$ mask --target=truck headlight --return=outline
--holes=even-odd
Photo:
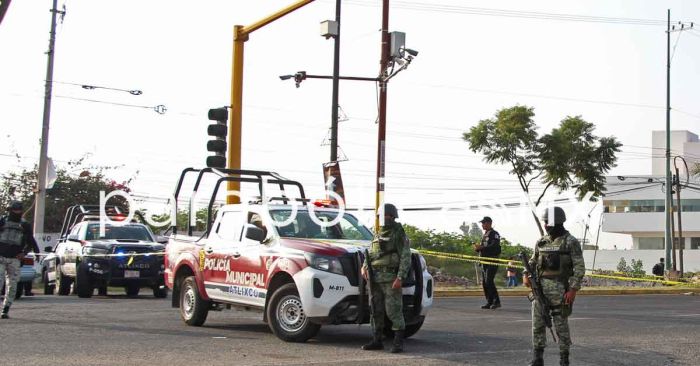
[[[305,256],[308,265],[312,268],[328,272],[339,274],[344,274],[341,262],[338,258],[307,253]]]
[[[86,246],[82,248],[82,254],[86,256],[102,256],[107,254],[108,250],[106,249]]]
[[[425,258],[421,255],[419,255],[420,263],[421,267],[421,271],[424,272],[425,272],[427,268],[427,264]]]

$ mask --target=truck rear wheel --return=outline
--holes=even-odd
[[[72,282],[70,278],[63,276],[61,272],[57,268],[56,273],[56,282],[55,289],[57,294],[63,296],[70,295],[71,287]]]
[[[153,293],[154,297],[159,298],[167,298],[168,288],[162,284],[160,285],[155,285],[153,288]]]
[[[180,293],[180,311],[181,317],[186,324],[193,326],[200,326],[204,324],[208,314],[210,306],[210,302],[201,298],[196,281],[194,276],[189,276],[182,281]]]
[[[50,285],[47,271],[45,270],[42,275],[44,291],[44,295],[52,295],[54,292],[54,285]]]
[[[288,342],[304,342],[316,335],[320,329],[320,325],[311,323],[305,313],[297,289],[292,282],[282,286],[273,293],[266,310],[270,328],[277,337]]]
[[[140,286],[137,284],[133,284],[131,285],[127,285],[125,288],[126,295],[129,297],[137,297],[140,291]]]

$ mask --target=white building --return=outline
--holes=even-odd
[[[604,210],[602,228],[603,232],[626,234],[632,235],[633,249],[644,250],[664,249],[665,217],[665,193],[664,189],[665,175],[665,159],[661,158],[665,153],[666,131],[653,131],[652,140],[653,153],[656,158],[652,158],[652,176],[607,176],[606,193],[603,199]],[[689,250],[700,250],[700,180],[696,176],[689,181],[693,188],[681,189],[683,248]],[[691,167],[700,161],[700,142],[697,135],[687,131],[671,131],[671,155],[682,155]],[[676,193],[673,197],[675,227],[678,228]],[[679,159],[679,168],[682,184],[686,181],[685,169]],[[672,161],[671,170],[675,172]]]

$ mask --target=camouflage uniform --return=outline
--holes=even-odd
[[[405,279],[410,268],[411,256],[408,239],[401,224],[395,222],[381,228],[381,232],[373,239],[369,252],[373,271],[371,299],[373,312],[372,317],[372,326],[375,332],[381,332],[384,328],[385,315],[392,321],[392,330],[405,330],[405,323],[402,311],[402,289],[392,289],[392,284],[396,278]],[[367,267],[367,257],[363,266]]]
[[[0,219],[0,276],[5,285],[5,294],[2,306],[3,318],[12,304],[15,296],[18,281],[20,278],[20,261],[16,256],[23,252],[25,241],[23,221],[15,222],[4,217]]]
[[[576,238],[566,231],[562,236],[552,240],[549,235],[544,236],[536,245],[533,256],[530,261],[531,267],[536,269],[543,293],[550,303],[553,325],[558,336],[560,352],[568,354],[571,340],[567,317],[571,314],[571,305],[564,305],[564,293],[570,289],[579,290],[585,271],[585,266],[580,244]],[[546,327],[541,315],[539,302],[535,300],[532,304],[532,332],[533,348],[542,350],[546,345]],[[559,265],[550,266],[546,263],[551,254],[559,256]],[[557,271],[548,267],[560,267]]]
[[[21,267],[20,260],[16,258],[8,258],[0,256],[0,273],[1,279],[5,284],[5,294],[2,306],[3,309],[8,308],[12,305],[17,289],[17,284],[20,278],[20,269]]]

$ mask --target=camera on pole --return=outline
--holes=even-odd
[[[213,155],[207,157],[206,162],[207,167],[216,168],[226,168],[226,163],[227,141],[226,143],[227,131],[228,111],[225,107],[223,108],[210,109],[208,113],[208,119],[217,122],[214,124],[209,124],[207,131],[209,136],[213,136],[216,138],[207,142],[207,151],[215,153]]]

